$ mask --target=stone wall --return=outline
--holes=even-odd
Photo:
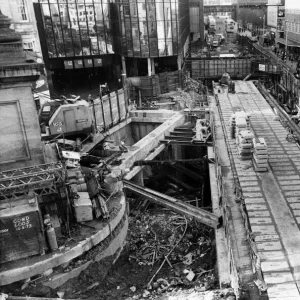
[[[31,82],[26,83],[12,84],[1,85],[0,94],[0,169],[1,171],[35,165],[44,163],[44,159],[39,126],[38,119],[31,89]]]

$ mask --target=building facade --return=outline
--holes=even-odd
[[[88,79],[94,78],[95,83],[106,82],[113,86],[113,81],[120,79],[122,73],[132,76],[150,75],[168,67],[174,70],[181,67],[183,58],[187,52],[190,32],[189,15],[189,7],[186,1],[172,0],[82,0],[39,0],[35,5],[35,11],[45,64],[51,74],[54,86],[58,91],[71,84],[78,86]],[[68,78],[66,83],[66,73]]]
[[[287,28],[286,28],[289,45],[300,48],[300,2],[296,0],[286,0],[285,3],[286,24]]]
[[[269,0],[238,0],[238,4],[241,6],[250,6],[263,5],[267,5],[268,1]]]
[[[39,54],[41,53],[39,37],[36,24],[35,17],[32,0],[0,0],[0,6],[2,13],[10,18],[12,23],[10,28],[15,30],[15,31],[20,33],[22,37],[23,49],[31,49]]]
[[[277,28],[278,20],[278,12],[279,8],[278,7],[282,5],[282,0],[268,0],[267,15],[267,24],[273,32],[276,32]]]

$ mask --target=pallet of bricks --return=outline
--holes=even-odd
[[[240,111],[231,115],[230,119],[229,121],[231,138],[234,139],[236,138],[237,132],[239,130],[250,130],[250,115],[244,112],[244,111]],[[237,124],[238,121],[238,126]],[[245,123],[246,121],[246,125]]]
[[[253,162],[254,170],[257,172],[264,172],[268,171],[268,152],[266,143],[264,138],[253,138],[254,153],[253,154]]]
[[[232,136],[234,135],[236,138],[236,142],[238,149],[238,154],[241,160],[248,160],[252,159],[253,146],[252,141],[254,137],[253,133],[250,129],[250,122],[249,115],[248,115],[244,112],[237,112],[232,116],[231,121],[232,122],[231,127]]]
[[[253,145],[252,141],[254,136],[252,132],[251,131],[246,129],[247,130],[238,130],[237,133],[236,141],[238,149],[238,153],[241,160],[251,160],[252,158],[253,149]]]

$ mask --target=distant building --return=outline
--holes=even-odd
[[[61,92],[70,88],[84,86],[92,80],[96,83],[108,82],[113,85],[121,76],[121,71],[130,76],[137,76],[150,75],[166,69],[175,70],[182,67],[183,59],[187,54],[190,34],[189,5],[185,2],[181,2],[166,0],[117,0],[113,1],[91,0],[80,1],[72,0],[36,0],[34,6],[44,60],[49,75],[48,80],[52,78],[54,89]],[[96,86],[90,88],[97,92]]]
[[[240,6],[245,5],[249,6],[262,5],[266,5],[268,2],[268,0],[238,0],[238,3]]]
[[[0,0],[0,7],[3,14],[7,16],[12,20],[12,24],[10,28],[15,30],[15,31],[20,33],[22,37],[23,49],[31,49],[36,52],[41,53],[40,44],[38,33],[36,25],[35,16],[33,6],[33,0]]]
[[[297,48],[299,49],[294,51],[299,53],[300,41],[300,4],[299,0],[286,0],[285,3],[285,12],[286,16],[285,16],[287,23],[287,29],[288,39],[289,43],[287,44]]]
[[[223,0],[204,0],[204,6],[215,5],[220,5],[220,2]]]
[[[267,15],[267,26],[269,26],[271,31],[275,32],[277,31],[278,15],[278,10],[282,3],[282,0],[268,0]]]

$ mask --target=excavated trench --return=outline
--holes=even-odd
[[[215,236],[213,229],[187,216],[180,215],[150,200],[127,191],[126,195],[129,205],[129,228],[126,245],[112,269],[105,274],[101,271],[106,262],[99,262],[80,274],[77,278],[71,280],[58,290],[65,292],[65,298],[88,298],[97,296],[98,299],[137,299],[141,298],[158,299],[169,293],[175,293],[179,290],[192,290],[201,292],[218,288],[217,274],[215,269],[216,261]],[[211,212],[210,186],[206,147],[174,145],[169,146],[158,156],[142,169],[142,179],[145,186],[149,188]],[[175,160],[198,159],[197,161],[184,163]],[[85,289],[91,287],[90,291]]]
[[[112,300],[119,299],[137,299],[141,298],[156,299],[163,299],[168,294],[176,293],[181,290],[203,292],[218,288],[218,277],[216,267],[216,246],[214,229],[186,215],[179,214],[146,198],[140,196],[129,191],[125,191],[129,210],[129,227],[126,244],[122,252],[93,263],[76,277],[70,280],[55,290],[50,289],[44,286],[32,287],[29,295],[33,296],[56,297],[58,291],[63,293],[65,299],[83,299],[92,298]],[[174,143],[167,146],[157,157],[145,164],[140,174],[132,179],[150,189],[180,200],[192,206],[202,208],[212,213],[211,196],[207,152],[207,146],[183,145]],[[101,244],[96,246],[90,251],[72,262],[74,266],[90,261],[102,252],[106,245]],[[111,269],[111,264],[115,259],[116,261]],[[115,235],[120,234],[116,228]]]

